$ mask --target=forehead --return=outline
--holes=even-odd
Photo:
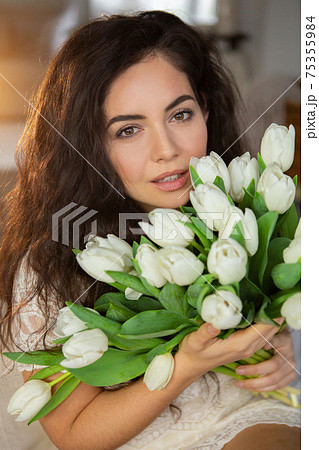
[[[187,75],[177,69],[163,57],[159,56],[155,56],[146,58],[140,62],[132,66],[116,78],[111,85],[109,92],[105,100],[104,105],[107,115],[123,112],[123,108],[127,112],[136,112],[137,107],[140,109],[144,107],[151,109],[155,106],[163,105],[164,107],[177,97],[184,94],[195,95],[188,80]]]

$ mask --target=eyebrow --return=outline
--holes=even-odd
[[[106,130],[114,123],[124,121],[131,120],[146,119],[146,117],[142,115],[134,114],[136,115],[120,115],[116,116],[111,119],[110,120],[107,125]],[[195,101],[195,99],[190,95],[185,95],[182,95],[177,98],[166,107],[165,108],[165,112],[167,112],[181,103],[187,100],[191,100]]]

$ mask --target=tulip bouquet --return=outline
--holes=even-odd
[[[163,389],[169,381],[174,369],[174,355],[183,338],[207,321],[220,331],[219,338],[224,339],[236,330],[245,328],[254,323],[266,323],[281,328],[274,318],[285,317],[282,328],[288,324],[293,328],[300,329],[300,279],[301,275],[300,232],[294,201],[297,180],[283,174],[292,165],[294,152],[294,129],[272,124],[266,131],[261,144],[261,155],[253,159],[248,152],[233,159],[227,167],[219,155],[213,152],[201,159],[191,158],[190,171],[194,190],[190,194],[191,206],[181,207],[181,211],[166,209],[155,209],[149,213],[149,223],[143,222],[139,224],[145,235],[132,246],[112,234],[106,237],[90,236],[84,251],[73,249],[79,264],[89,275],[114,287],[117,292],[107,292],[96,301],[93,309],[67,302],[67,306],[60,310],[55,329],[57,348],[52,352],[5,353],[9,358],[28,364],[33,363],[45,366],[14,394],[7,410],[12,414],[19,414],[17,421],[29,419],[29,423],[42,417],[64,400],[81,381],[94,386],[110,386],[131,380],[144,374],[144,382],[150,390]],[[255,364],[271,357],[273,352],[262,349],[249,358],[213,369],[240,379],[247,378],[236,374],[235,369],[241,364]],[[289,387],[266,394],[298,407],[296,389]],[[64,373],[49,384],[42,379],[58,372]],[[50,391],[52,385],[63,381],[52,397]]]

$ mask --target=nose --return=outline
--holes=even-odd
[[[169,131],[164,126],[159,129],[155,129],[152,133],[152,144],[151,142],[152,153],[151,157],[154,162],[162,162],[160,161],[166,162],[171,160],[175,158],[180,154],[180,150],[178,144],[173,138]]]

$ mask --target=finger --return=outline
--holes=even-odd
[[[216,337],[220,332],[220,330],[215,328],[210,324],[208,323],[204,323],[198,330],[194,332],[189,335],[189,345],[196,349],[196,350],[205,348],[218,340]]]
[[[290,366],[285,366],[280,371],[269,374],[265,376],[261,376],[257,378],[245,380],[241,380],[236,382],[237,387],[245,388],[247,389],[259,391],[266,390],[274,390],[279,389],[288,384],[295,378],[295,371],[291,370]],[[289,378],[289,381],[286,380]]]
[[[239,374],[247,376],[255,376],[259,375],[263,376],[274,372],[280,368],[283,364],[284,360],[281,358],[277,358],[277,355],[266,361],[256,364],[248,365],[244,365],[240,366],[236,369],[236,373]]]
[[[249,386],[245,388],[258,392],[260,392],[273,391],[285,388],[287,386],[294,381],[296,374],[291,372],[286,376],[277,381],[271,384],[264,384],[263,386],[259,386],[255,387],[255,383],[251,383],[252,388]],[[251,381],[256,381],[256,379],[254,380],[248,380]]]

